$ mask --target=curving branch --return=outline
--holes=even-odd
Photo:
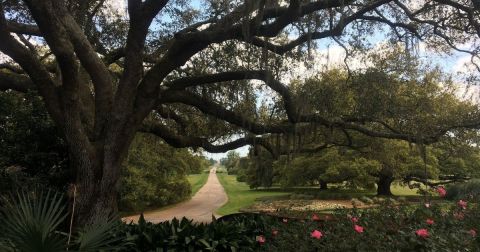
[[[14,60],[26,72],[37,87],[39,92],[46,102],[46,106],[50,114],[57,125],[62,126],[64,122],[60,104],[61,104],[59,94],[54,82],[45,66],[40,62],[38,58],[34,55],[10,34],[2,5],[0,5],[0,39],[3,43],[0,43],[0,50]]]
[[[180,103],[195,107],[205,114],[210,115],[246,130],[247,130],[255,134],[276,133],[289,133],[294,131],[293,125],[284,123],[265,125],[252,121],[251,119],[240,114],[226,109],[221,105],[219,104],[204,98],[194,93],[187,91],[172,91],[164,94],[158,102],[162,104],[173,103]]]
[[[36,88],[34,84],[28,76],[24,75],[1,72],[0,73],[0,89],[1,91],[12,90],[25,93],[29,91],[30,90],[35,90]]]
[[[237,80],[260,80],[262,81],[273,90],[277,92],[283,99],[288,117],[291,122],[296,122],[298,118],[297,109],[295,108],[293,99],[290,91],[288,87],[274,78],[273,73],[266,70],[245,70],[241,71],[231,71],[214,74],[180,78],[166,84],[169,90],[182,90],[189,87],[207,84],[232,81]]]
[[[202,148],[206,151],[213,153],[217,153],[226,152],[230,150],[236,149],[248,145],[258,145],[262,146],[272,153],[274,153],[273,149],[267,141],[261,137],[251,136],[242,137],[232,141],[222,144],[217,145],[213,144],[206,138],[190,136],[181,136],[176,134],[167,127],[158,123],[153,125],[145,125],[139,130],[142,132],[150,133],[155,135],[161,138],[166,142],[172,146],[178,148]]]
[[[19,23],[11,21],[7,21],[6,26],[8,31],[13,33],[29,35],[38,36],[42,36],[42,34],[38,26],[34,25]]]

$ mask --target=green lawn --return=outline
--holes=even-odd
[[[316,188],[309,187],[299,188],[292,188],[284,189],[276,187],[269,189],[255,190],[251,190],[247,184],[236,180],[236,176],[232,175],[228,175],[225,173],[216,173],[230,200],[216,212],[219,214],[224,215],[238,212],[240,209],[245,208],[253,204],[258,198],[274,197],[274,198],[294,193],[299,193],[313,190],[319,194],[324,194],[332,197],[326,197],[326,199],[334,199],[337,194],[350,196],[350,198],[358,198],[365,195],[371,196],[375,196],[375,191],[365,191],[341,189],[332,189],[325,191],[320,191]],[[402,185],[394,183],[391,188],[392,193],[396,196],[418,196],[415,189],[411,189]]]
[[[221,215],[225,215],[238,212],[241,209],[249,206],[253,204],[256,199],[264,197],[278,196],[290,194],[286,192],[275,190],[270,191],[268,190],[251,190],[247,184],[236,180],[236,176],[232,175],[228,175],[225,173],[218,173],[217,175],[229,198],[228,202],[219,209],[218,208],[217,213]]]
[[[411,189],[407,186],[394,183],[393,183],[391,187],[392,194],[396,196],[419,196],[418,192],[417,194],[418,189]]]
[[[205,184],[208,178],[209,174],[204,172],[205,173],[187,175],[189,176],[187,178],[192,188],[192,196]]]

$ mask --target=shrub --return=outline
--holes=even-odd
[[[128,156],[123,165],[120,192],[119,208],[123,211],[130,211],[139,212],[151,208],[163,206],[181,201],[190,197],[191,191],[191,187],[186,177],[187,173],[193,165],[194,157],[186,150],[177,150],[156,139],[144,134],[137,134],[133,142]]]
[[[257,251],[256,237],[264,232],[271,225],[265,220],[269,219],[258,215],[250,216],[235,216],[229,222],[215,220],[209,224],[198,224],[184,218],[180,220],[174,219],[170,221],[154,224],[145,222],[141,216],[138,225],[134,224],[128,224],[124,225],[123,236],[132,237],[133,244],[125,250],[128,251]]]
[[[467,210],[457,206],[448,206],[437,204],[429,207],[421,206],[398,206],[386,202],[378,208],[364,209],[336,210],[331,220],[322,222],[310,221],[289,221],[285,223],[279,221],[264,231],[265,242],[261,247],[261,251],[398,251],[480,251],[480,240],[476,233],[480,227],[480,212],[477,205],[468,205]],[[314,230],[320,231],[321,235],[311,236]],[[275,235],[270,234],[275,229]],[[427,222],[427,218],[432,220]]]
[[[446,198],[452,200],[466,199],[473,200],[477,202],[479,202],[480,198],[480,179],[475,179],[462,183],[460,183],[452,184],[447,187],[447,191]]]
[[[359,198],[359,200],[368,205],[373,204],[374,202],[372,199],[366,196],[363,196]]]
[[[122,249],[127,245],[128,241],[127,237],[120,235],[119,228],[123,225],[114,217],[99,218],[92,224],[78,228],[71,234],[71,243],[68,234],[61,228],[69,215],[66,209],[66,205],[61,194],[55,193],[51,191],[43,191],[27,192],[23,191],[4,198],[0,210],[0,251],[4,252],[27,251],[46,251],[50,252],[75,251],[114,251]]]

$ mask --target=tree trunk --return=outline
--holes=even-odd
[[[90,155],[84,155],[77,153],[71,153],[72,165],[76,171],[76,180],[75,207],[74,222],[75,226],[81,226],[93,223],[101,219],[104,219],[112,215],[117,213],[117,184],[120,177],[120,166],[122,158],[115,158],[115,160],[110,160],[100,151],[85,151],[82,153],[90,153]]]
[[[328,188],[328,183],[326,181],[320,180],[320,190],[327,190]]]
[[[390,188],[391,186],[391,184],[394,180],[392,176],[384,175],[380,175],[379,179],[377,183],[377,195],[388,196],[389,196],[393,195]]]

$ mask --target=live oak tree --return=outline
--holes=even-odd
[[[192,7],[184,0],[128,0],[126,13],[110,14],[105,0],[24,0],[2,0],[0,8],[0,51],[9,57],[1,64],[0,89],[23,92],[35,88],[43,99],[51,117],[65,137],[72,167],[76,172],[77,202],[77,223],[85,223],[116,209],[116,188],[120,173],[120,166],[126,155],[135,133],[140,130],[157,135],[174,147],[202,148],[211,152],[222,152],[249,144],[260,145],[274,153],[273,145],[261,137],[266,134],[296,135],[313,124],[380,137],[428,143],[433,142],[452,128],[475,125],[470,121],[438,128],[435,133],[419,137],[407,131],[386,127],[372,127],[369,123],[377,118],[325,118],[315,113],[308,114],[298,108],[289,87],[278,80],[287,64],[282,64],[283,60],[293,55],[291,51],[308,52],[315,48],[315,41],[331,38],[340,43],[361,48],[362,40],[382,28],[391,29],[387,34],[401,42],[410,41],[412,37],[422,39],[430,46],[439,50],[461,49],[456,45],[477,40],[480,33],[477,1],[426,0],[422,1],[388,0],[303,1],[249,0],[244,1],[210,0],[197,2],[201,9]],[[282,106],[273,108],[276,116],[261,120],[257,118],[256,91],[260,88],[271,90]],[[475,58],[476,49],[467,52]],[[262,81],[262,85],[248,80]]]
[[[390,187],[395,180],[407,183],[418,182],[432,186],[465,180],[472,176],[478,168],[478,130],[465,128],[455,129],[437,139],[436,143],[429,147],[424,144],[390,139],[374,138],[357,133],[324,127],[318,127],[307,134],[300,134],[302,140],[294,147],[285,140],[280,141],[280,147],[277,152],[282,156],[277,162],[261,153],[250,152],[250,165],[245,169],[247,182],[254,187],[271,185],[272,180],[286,186],[297,186],[313,184],[320,184],[320,188],[325,189],[328,183],[348,182],[351,186],[370,187],[375,181],[378,195],[391,195]],[[375,52],[372,56],[375,60],[372,67],[362,70],[351,71],[350,75],[338,69],[321,72],[316,77],[301,81],[294,81],[290,86],[293,98],[298,100],[297,106],[305,111],[313,111],[325,118],[335,118],[339,115],[351,118],[363,118],[369,116],[377,119],[377,124],[391,128],[407,130],[417,136],[432,135],[440,128],[466,121],[474,114],[478,114],[478,108],[473,102],[460,98],[451,79],[436,68],[427,67],[410,55],[409,65],[404,62],[406,56],[393,46],[389,51],[381,53]]]

